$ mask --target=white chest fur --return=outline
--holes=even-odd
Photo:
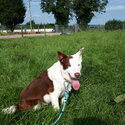
[[[68,89],[68,91],[71,91],[71,83],[65,82],[67,81],[63,78],[60,66],[60,64],[61,63],[57,62],[51,66],[48,70],[48,76],[53,83],[54,91],[52,93],[48,94],[47,93],[44,97],[44,100],[46,103],[50,103],[51,101],[52,105],[56,108],[54,109],[59,109],[59,105],[58,107],[59,103],[58,105],[59,98],[64,98],[65,94],[65,89]]]

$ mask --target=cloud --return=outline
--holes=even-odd
[[[125,4],[125,1],[123,0],[113,0],[113,2],[116,2],[118,4]]]
[[[116,11],[121,10],[125,10],[125,6],[121,5],[117,5],[119,6],[112,6],[107,8],[106,10],[109,11]]]
[[[42,15],[38,14],[33,14],[32,17],[37,18],[42,18]]]
[[[36,6],[40,5],[41,2],[37,2],[31,1],[31,6]]]

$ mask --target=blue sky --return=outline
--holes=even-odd
[[[97,13],[95,13],[95,15],[91,21],[90,24],[104,24],[109,20],[115,19],[120,20],[125,20],[125,0],[109,0],[109,2],[107,6],[106,7],[106,13],[101,14]],[[31,0],[31,6],[32,18],[36,23],[40,23],[44,24],[49,23],[55,23],[55,20],[53,14],[42,13],[41,9],[40,8],[40,0]],[[25,23],[29,21],[29,13],[28,4],[28,0],[24,0],[24,3],[27,9],[26,16],[24,22]],[[76,22],[75,18],[74,17],[71,21],[70,19],[70,24],[75,24]]]

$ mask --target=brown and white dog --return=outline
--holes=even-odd
[[[36,79],[31,82],[28,87],[23,90],[22,91],[20,95],[20,101],[19,105],[13,105],[7,108],[4,108],[2,111],[7,114],[11,114],[16,112],[19,111],[23,111],[27,110],[32,109],[36,110],[40,108],[42,103],[51,103],[54,109],[55,110],[59,110],[59,99],[61,99],[62,104],[65,98],[65,86],[67,87],[70,92],[72,88],[72,86],[74,90],[78,90],[80,86],[78,79],[80,77],[81,73],[80,70],[81,72],[82,64],[81,66],[82,60],[82,53],[83,49],[82,47],[76,54],[69,56],[66,55],[60,52],[58,52],[58,59],[60,60],[55,63],[48,69],[44,72],[39,75]]]

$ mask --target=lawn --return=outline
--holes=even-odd
[[[0,39],[0,110],[3,108],[8,107],[14,104],[18,104],[19,94],[23,88],[27,86],[31,81],[43,71],[50,67],[57,59],[57,51],[59,50],[67,54],[73,54],[77,52],[80,48],[84,47],[82,75],[80,79],[81,85],[80,90],[76,92],[72,92],[66,108],[64,113],[57,125],[125,125],[125,103],[119,103],[117,104],[113,101],[115,97],[121,94],[125,93],[125,32],[121,31],[87,31],[83,32],[69,35],[65,35],[46,37],[36,37],[12,39]],[[10,115],[5,115],[0,111],[0,125],[51,125],[55,121],[59,114],[59,112],[54,112],[51,105],[43,105],[41,109],[37,111],[32,111],[20,112]]]

